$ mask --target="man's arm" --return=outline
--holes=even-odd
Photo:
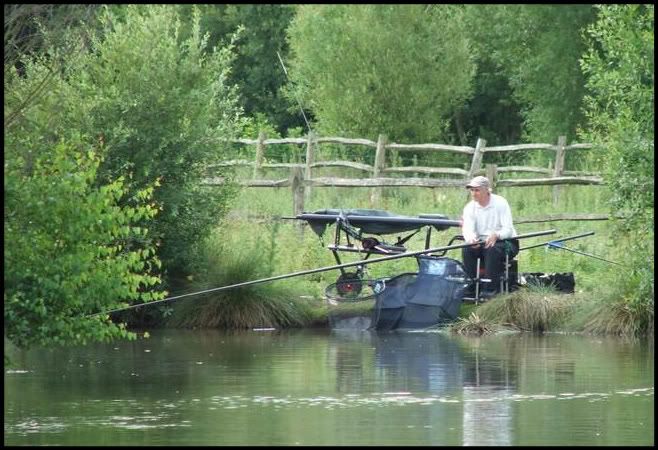
[[[513,222],[512,216],[511,209],[507,200],[501,197],[500,210],[499,214],[500,214],[501,229],[498,232],[498,239],[505,239],[513,237],[514,233]]]
[[[462,234],[466,243],[477,242],[477,235],[475,229],[475,219],[474,215],[473,208],[470,207],[470,202],[463,208],[462,221]]]

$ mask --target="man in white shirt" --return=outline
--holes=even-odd
[[[462,218],[462,234],[466,243],[471,243],[475,245],[463,248],[462,253],[464,266],[469,277],[476,278],[477,260],[479,257],[485,269],[484,278],[488,278],[492,281],[484,292],[485,296],[500,292],[500,280],[504,273],[504,264],[506,252],[508,252],[511,258],[517,255],[519,250],[518,240],[514,239],[505,240],[517,236],[512,219],[511,209],[506,199],[491,192],[490,183],[486,177],[476,176],[465,187],[470,190],[472,200],[464,208]]]

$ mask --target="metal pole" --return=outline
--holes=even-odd
[[[477,258],[476,271],[476,277],[475,298],[475,305],[477,305],[479,300],[480,279],[480,268],[481,258],[479,257]]]
[[[383,257],[371,260],[362,260],[354,262],[319,268],[281,275],[219,287],[201,291],[184,294],[150,302],[132,305],[92,314],[85,317],[89,317],[121,311],[183,298],[198,295],[241,287],[272,281],[310,274],[356,266],[364,266],[369,264],[425,254],[462,248],[473,245],[473,243],[467,243],[422,250]],[[513,239],[518,239],[554,234],[557,230],[547,230],[547,231],[531,233],[514,237]]]
[[[506,252],[505,267],[504,293],[509,293],[509,254],[510,253]],[[501,279],[501,293],[503,290],[503,283]]]

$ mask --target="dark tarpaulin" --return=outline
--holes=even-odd
[[[436,214],[425,214],[414,217],[397,215],[384,210],[368,209],[326,209],[308,213],[303,213],[295,217],[299,219],[306,220],[314,232],[321,237],[324,233],[328,225],[335,224],[339,217],[350,226],[359,229],[365,233],[381,235],[415,230],[427,225],[431,225],[439,231],[444,230],[452,226],[461,226],[458,221],[448,219],[446,215]]]

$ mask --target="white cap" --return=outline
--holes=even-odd
[[[483,176],[477,176],[472,179],[466,186],[466,188],[478,188],[483,187],[488,189],[490,188],[490,184],[489,179]]]

